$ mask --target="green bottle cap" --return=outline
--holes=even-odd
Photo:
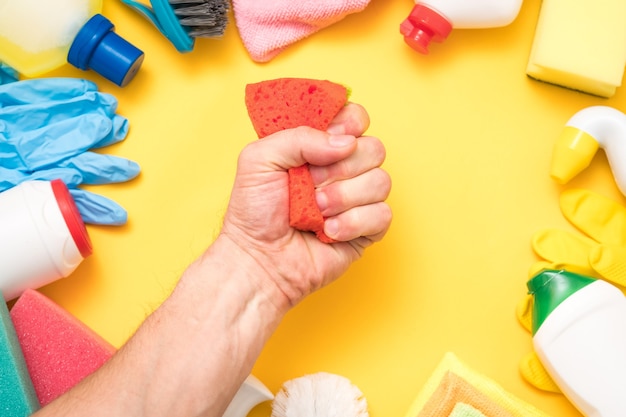
[[[532,334],[534,335],[553,310],[567,298],[575,292],[596,281],[596,279],[563,270],[546,270],[541,271],[527,282],[528,291],[534,297],[532,320]]]

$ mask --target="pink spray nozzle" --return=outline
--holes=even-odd
[[[410,14],[400,25],[400,32],[404,37],[405,42],[415,50],[423,54],[428,54],[428,47],[431,41],[440,42],[446,39],[452,29],[452,24],[443,16],[434,10],[422,4],[419,3],[415,5]]]

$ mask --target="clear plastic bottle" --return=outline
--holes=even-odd
[[[471,1],[455,0],[418,0],[408,17],[400,24],[400,32],[404,36],[405,42],[418,52],[428,55],[428,48],[431,41],[442,42],[447,38],[453,28],[462,29],[488,28],[505,26],[511,23],[517,17],[523,0],[475,0]]]
[[[549,374],[569,400],[587,417],[623,417],[626,411],[626,336],[626,298],[620,289],[604,281],[561,270],[544,270],[531,279],[527,285],[534,298],[533,313],[533,343],[536,353]]]
[[[52,181],[27,181],[0,193],[0,290],[6,301],[16,298],[27,288],[36,289],[71,274],[85,258],[92,254],[92,245],[87,231],[73,199],[66,186],[60,179]]]
[[[102,0],[0,0],[0,61],[4,62],[26,77],[36,77],[69,63],[83,70],[91,69],[118,85],[125,86],[134,76],[143,62],[143,52],[116,34],[112,23],[100,14],[102,7]]]

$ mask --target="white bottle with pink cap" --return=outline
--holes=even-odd
[[[471,29],[500,27],[505,26],[513,22],[519,13],[523,0],[475,0],[471,1],[455,0],[420,0],[415,2],[415,5],[410,14],[400,25],[400,32],[404,36],[405,42],[418,52],[428,54],[428,48],[431,41],[438,42],[443,42],[453,29]]]
[[[66,186],[60,179],[51,181],[27,181],[0,193],[0,289],[6,301],[16,298],[27,288],[36,289],[72,273],[84,259],[92,253],[92,245],[84,223]]]

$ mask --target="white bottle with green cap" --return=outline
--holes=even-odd
[[[626,298],[620,289],[605,281],[561,270],[543,270],[527,282],[527,286],[534,299],[533,312],[533,343],[535,351],[547,371],[568,399],[587,417],[622,417],[626,415]]]

